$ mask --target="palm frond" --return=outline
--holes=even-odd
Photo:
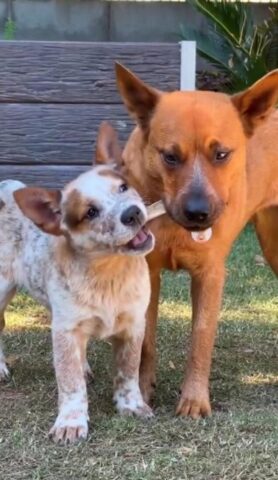
[[[181,38],[185,39],[196,40],[199,55],[220,71],[228,74],[229,82],[228,88],[239,90],[247,87],[266,73],[270,68],[277,68],[278,60],[278,7],[271,8],[271,18],[260,25],[256,25],[253,19],[251,10],[245,5],[237,1],[232,3],[227,1],[187,0],[190,4],[206,17],[207,23],[207,32],[198,31],[183,25],[181,29]]]

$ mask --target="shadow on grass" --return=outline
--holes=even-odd
[[[237,320],[220,322],[218,338],[215,346],[211,382],[211,395],[217,409],[254,408],[273,405],[276,400],[274,392],[277,375],[275,344],[275,324],[268,324],[261,320],[257,321]],[[27,405],[35,409],[38,396],[43,399],[48,412],[50,404],[52,415],[56,407],[56,385],[52,363],[51,337],[49,329],[40,326],[28,329],[9,331],[5,336],[6,350],[12,366],[13,376],[9,383],[1,387],[1,402],[5,402],[5,395],[10,405],[13,393],[15,402],[18,402],[17,391],[21,394],[20,402],[22,402],[22,395],[26,396]],[[158,338],[158,384],[155,405],[159,412],[173,412],[182,380],[190,331],[190,321],[161,319]],[[95,342],[90,345],[88,357],[95,374],[95,381],[87,387],[93,413],[109,415],[113,414],[112,397],[112,358],[110,345],[105,342]]]

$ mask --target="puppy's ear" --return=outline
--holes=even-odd
[[[148,132],[149,124],[152,115],[159,100],[161,93],[143,82],[129,70],[119,63],[116,63],[115,66],[117,83],[119,91],[126,106],[130,113],[135,119],[145,134]]]
[[[278,68],[263,77],[246,90],[236,95],[232,96],[232,102],[238,111],[240,115],[247,137],[252,135],[256,127],[264,121],[271,112],[278,100]]]
[[[16,190],[13,194],[16,202],[19,207],[25,216],[29,218],[35,225],[45,232],[54,235],[63,235],[60,227],[61,211],[60,213],[61,192],[58,190],[48,190],[41,188],[23,188]]]
[[[96,164],[121,164],[121,149],[118,140],[117,132],[113,128],[108,122],[102,122],[100,126],[97,139],[96,150]]]

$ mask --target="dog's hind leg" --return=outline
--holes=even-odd
[[[6,380],[9,376],[9,371],[6,363],[2,345],[2,340],[1,338],[3,330],[5,326],[5,320],[4,313],[7,306],[10,301],[14,295],[16,290],[15,285],[8,280],[4,276],[0,275],[0,381]]]
[[[148,310],[146,316],[146,327],[142,350],[140,369],[140,388],[145,402],[150,404],[153,398],[156,385],[156,330],[158,314],[158,306],[160,290],[160,271],[156,272],[151,272],[151,298]]]
[[[256,232],[265,258],[269,264],[276,275],[278,275],[278,207],[273,207],[263,210],[256,214],[253,220],[255,227]]]

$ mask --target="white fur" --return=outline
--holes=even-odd
[[[13,192],[24,185],[20,182],[9,181],[0,183],[0,200],[5,203],[0,210],[0,311],[3,311],[17,288],[24,287],[32,296],[51,310],[53,335],[54,360],[59,392],[59,415],[50,433],[55,441],[71,442],[87,436],[88,428],[88,408],[84,375],[85,356],[86,342],[90,336],[105,338],[115,335],[127,338],[126,343],[136,344],[138,361],[124,388],[129,385],[131,389],[126,405],[122,404],[120,391],[115,393],[119,410],[129,409],[140,415],[147,409],[150,415],[150,409],[143,404],[138,384],[138,376],[141,346],[145,324],[145,315],[150,297],[150,285],[148,268],[144,256],[147,252],[137,256],[123,255],[122,244],[135,236],[140,227],[129,228],[120,223],[120,216],[125,209],[135,204],[141,209],[146,219],[146,211],[141,199],[133,188],[121,194],[118,189],[122,182],[116,178],[98,175],[99,171],[105,167],[96,167],[91,171],[83,174],[65,188],[62,194],[62,217],[65,213],[63,209],[72,190],[77,190],[83,198],[90,201],[91,196],[101,205],[102,211],[98,222],[104,222],[110,217],[112,227],[106,231],[96,235],[93,224],[83,233],[70,232],[64,221],[63,226],[67,231],[67,237],[56,237],[45,233],[36,227],[19,209],[13,197]],[[69,237],[74,253],[65,260],[58,256],[66,245]],[[8,374],[2,350],[0,345],[0,378]],[[102,251],[101,258],[94,259],[94,251]],[[108,266],[115,260],[117,267],[116,272]],[[99,262],[105,261],[104,266],[99,267]],[[126,351],[134,352],[133,347]]]
[[[123,415],[132,414],[147,417],[153,416],[152,410],[148,406],[144,401],[137,381],[133,378],[126,378],[120,387],[114,391],[113,401],[114,399],[115,405],[118,412]]]

